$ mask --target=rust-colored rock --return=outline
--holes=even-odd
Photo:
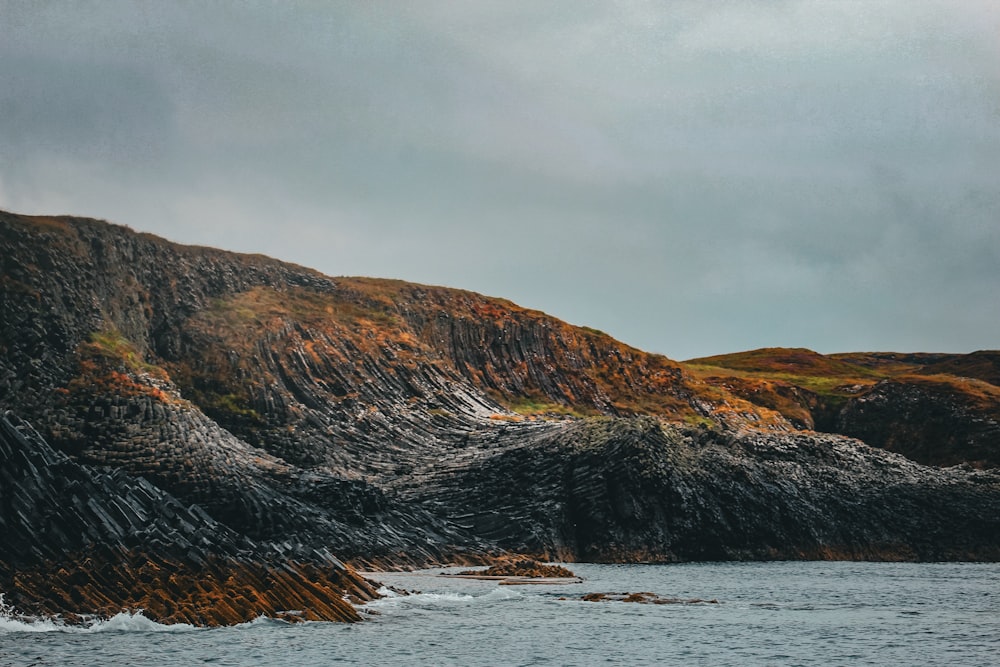
[[[562,578],[575,578],[576,576],[571,570],[559,565],[542,563],[533,559],[514,556],[507,556],[500,558],[484,570],[468,570],[457,573],[461,575],[474,575],[496,577]]]
[[[59,615],[79,618],[84,615],[108,617],[123,611],[142,613],[162,623],[186,623],[198,626],[232,625],[265,616],[294,621],[358,621],[361,617],[345,596],[349,595],[362,602],[377,597],[372,585],[351,570],[292,562],[250,563],[216,557],[199,565],[166,559],[136,551],[100,549],[85,555],[68,558],[58,563],[16,568],[0,567],[0,589],[5,590],[5,600],[20,613],[28,615]]]
[[[5,414],[0,419],[0,501],[12,511],[0,513],[0,588],[5,602],[23,615],[60,615],[70,620],[92,615],[107,617],[123,611],[140,611],[160,622],[211,626],[238,623],[265,616],[295,620],[359,621],[359,615],[346,596],[365,602],[377,596],[372,584],[326,552],[287,546],[284,552],[265,544],[256,543],[220,525],[201,510],[189,508],[144,480],[98,472],[57,452],[26,424]]]

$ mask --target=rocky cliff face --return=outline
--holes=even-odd
[[[104,472],[76,462],[51,448],[28,424],[8,414],[0,417],[0,530],[5,538],[0,545],[0,587],[8,604],[28,615],[85,613],[110,616],[124,609],[143,609],[158,620],[205,625],[233,624],[252,620],[263,614],[276,615],[283,609],[300,610],[302,620],[360,620],[347,595],[363,601],[376,596],[372,586],[326,551],[288,544],[284,549],[261,545],[215,521],[197,505],[188,506],[143,479],[115,470]]]
[[[235,567],[252,582],[243,597],[250,602],[284,561],[300,578],[276,588],[301,595],[305,576],[326,576],[327,589],[367,590],[321,553],[360,563],[420,564],[446,560],[479,560],[505,549],[577,560],[674,560],[712,558],[997,558],[1000,480],[989,472],[929,470],[851,439],[797,432],[795,427],[814,426],[825,388],[743,375],[726,377],[628,347],[599,332],[575,327],[507,302],[461,291],[370,279],[333,278],[270,259],[181,246],[97,221],[69,218],[33,218],[1,213],[0,229],[0,409],[11,411],[6,435],[11,453],[0,466],[9,483],[0,488],[0,512],[21,540],[52,551],[23,563],[7,553],[0,590],[17,590],[23,609],[82,611],[136,603],[137,590],[151,596],[169,574],[220,581]],[[128,508],[142,520],[112,531],[96,509],[55,524],[41,519],[68,498],[73,507],[91,497],[98,507]],[[223,622],[239,615],[212,615],[221,585],[209,587],[167,618]],[[40,585],[57,563],[75,563],[62,586],[69,598]],[[89,482],[68,491],[57,482],[64,469]],[[94,554],[101,554],[101,580],[87,583]],[[319,606],[269,599],[272,610]],[[32,567],[34,585],[9,573]],[[179,504],[195,514],[155,512]]]
[[[650,418],[579,421],[524,436],[521,445],[483,459],[457,459],[407,490],[409,495],[439,504],[454,519],[479,535],[512,550],[532,552],[570,561],[649,561],[795,559],[943,560],[1000,558],[997,482],[996,473],[928,469],[904,458],[836,436],[806,433],[727,432],[669,424]]]
[[[886,448],[928,465],[949,466],[963,463],[982,468],[1000,467],[1000,389],[997,385],[1000,352],[980,351],[966,355],[944,354],[855,353],[824,356],[808,350],[770,348],[691,361],[688,368],[710,383],[722,387],[755,404],[778,411],[795,426],[857,437],[874,446]]]
[[[1000,387],[983,381],[945,375],[909,376],[881,381],[871,389],[848,403],[838,416],[837,431],[865,440],[872,445],[900,453],[912,459],[929,465],[950,466],[964,463],[983,468],[1000,468]]]

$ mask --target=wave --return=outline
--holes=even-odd
[[[406,594],[400,594],[397,590],[383,585],[375,592],[383,598],[394,598],[401,597]]]
[[[82,623],[69,623],[58,617],[32,617],[21,614],[5,602],[0,593],[0,635],[18,633],[65,633],[69,634],[118,633],[181,633],[200,629],[188,624],[163,624],[146,617],[141,610],[133,612],[123,611],[109,618],[85,618]],[[486,593],[476,595],[452,592],[403,594],[385,586],[378,591],[383,597],[368,603],[359,609],[363,613],[367,610],[391,613],[395,610],[443,610],[482,604],[489,605],[520,598],[523,594],[512,588],[499,586]],[[262,616],[233,627],[246,629],[266,625],[287,625],[288,621]]]
[[[236,624],[229,627],[240,629],[254,628],[260,626],[288,626],[293,624],[291,621],[280,618],[275,618],[264,615],[261,615],[252,620]],[[296,624],[326,623],[326,621],[297,621]]]
[[[484,603],[489,604],[520,598],[523,594],[518,591],[505,587],[498,587],[485,594],[481,595],[448,592],[442,593],[416,593],[404,595],[387,588],[378,590],[384,597],[365,604],[366,608],[382,611],[387,609],[410,608],[430,609],[458,607]]]
[[[97,620],[83,628],[83,632],[151,632],[174,633],[192,631],[197,629],[194,625],[180,623],[176,624],[163,624],[145,617],[141,610],[135,613],[127,612],[122,612],[106,620]]]
[[[49,619],[26,620],[4,616],[0,616],[0,634],[19,633],[33,633],[63,631],[69,627]]]
[[[30,617],[17,613],[15,609],[4,602],[3,594],[0,594],[0,634],[21,633],[37,633],[56,632],[82,634],[105,632],[140,632],[144,633],[157,632],[175,633],[196,630],[195,626],[187,624],[165,624],[159,623],[144,616],[141,611],[133,612],[122,612],[105,619],[94,618],[85,620],[79,624],[68,624],[58,617],[52,618]]]

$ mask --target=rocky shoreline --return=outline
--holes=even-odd
[[[497,566],[495,576],[532,578],[530,573],[503,574],[499,557],[519,553],[538,561],[659,562],[781,559],[1000,560],[1000,471],[992,469],[997,388],[988,382],[936,378],[877,383],[838,413],[844,426],[889,448],[960,464],[933,468],[846,436],[796,428],[814,418],[801,410],[819,399],[779,383],[705,379],[685,366],[501,300],[461,291],[369,279],[331,278],[275,260],[183,246],[97,221],[74,218],[36,218],[0,213],[0,590],[19,613],[75,617],[143,608],[158,621],[211,625],[238,623],[264,615],[295,620],[359,620],[354,603],[372,599],[378,588],[354,570],[455,564]],[[950,432],[946,450],[929,452],[933,439]],[[951,432],[950,422],[970,414],[976,423]],[[870,430],[886,414],[897,415],[889,430]],[[958,361],[937,356],[934,363],[966,370]],[[913,416],[893,407],[909,400]]]
[[[202,626],[227,625],[250,621],[262,615],[293,620],[357,621],[361,619],[350,600],[360,603],[378,597],[374,586],[328,552],[255,543],[217,523],[197,506],[189,507],[140,478],[132,478],[117,472],[98,472],[53,450],[30,426],[8,414],[0,417],[0,486],[6,510],[0,514],[0,587],[6,604],[25,616],[58,616],[70,624],[88,614],[106,618],[123,611],[141,611],[161,623],[186,623]]]

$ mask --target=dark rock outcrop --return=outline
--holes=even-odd
[[[837,418],[837,431],[858,438],[872,445],[902,454],[915,461],[929,465],[951,466],[963,463],[982,468],[1000,468],[1000,387],[983,381],[946,375],[916,376],[912,375],[880,382],[869,391],[848,402]]]
[[[295,608],[317,618],[354,618],[340,595],[371,596],[371,589],[331,555],[359,565],[419,565],[450,561],[481,563],[506,550],[554,559],[610,561],[771,558],[992,559],[1000,557],[1000,483],[990,471],[929,469],[845,437],[795,431],[825,409],[826,419],[875,385],[877,372],[864,369],[861,385],[804,388],[787,379],[722,378],[624,345],[599,332],[578,328],[508,302],[462,291],[370,279],[332,278],[271,259],[182,246],[102,222],[73,218],[37,218],[0,213],[0,409],[15,413],[4,422],[0,506],[0,589],[27,612],[103,612],[141,605],[160,619],[212,624]],[[853,362],[797,351],[783,361],[811,372],[854,372]],[[844,428],[861,429],[873,419],[845,410]],[[964,403],[949,419],[976,414]]]
[[[99,472],[52,449],[30,426],[8,414],[0,417],[0,554],[0,588],[7,602],[22,614],[37,615],[87,613],[109,616],[124,610],[143,610],[159,621],[212,625],[240,623],[264,615],[286,617],[284,610],[300,611],[295,620],[360,620],[356,611],[343,597],[348,594],[360,601],[375,597],[373,586],[326,551],[290,545],[276,546],[258,544],[216,522],[196,505],[189,507],[143,479],[132,477],[121,471]]]
[[[515,552],[540,554],[549,559],[569,561],[654,561],[779,559],[947,560],[1000,558],[1000,475],[988,472],[929,469],[900,457],[838,436],[807,434],[730,433],[668,425],[651,418],[581,421],[521,435],[521,445],[492,455],[478,454],[420,480],[408,493],[443,507],[452,518],[480,536]]]
[[[560,578],[576,579],[576,575],[568,569],[560,565],[543,563],[530,558],[511,556],[505,556],[497,559],[485,569],[460,571],[457,575],[462,575],[492,577]]]
[[[966,463],[976,467],[1000,467],[1000,393],[997,386],[1000,351],[980,351],[969,354],[915,353],[851,353],[824,355],[801,349],[768,348],[689,361],[691,367],[709,383],[722,388],[754,404],[777,411],[797,427],[858,437],[871,445],[895,451],[926,465],[947,466]]]

